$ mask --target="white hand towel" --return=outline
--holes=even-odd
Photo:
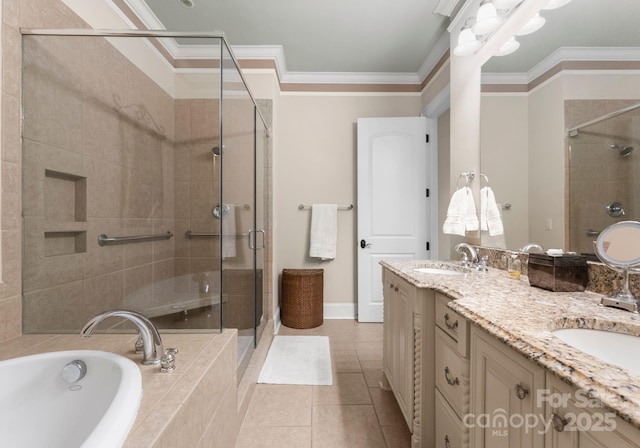
[[[324,260],[329,260],[334,259],[336,255],[337,235],[337,204],[312,204],[312,212],[310,234],[310,248],[309,255]]]
[[[222,222],[221,226],[222,240],[222,260],[236,256],[236,245],[237,241],[236,232],[236,227],[235,204],[223,204],[222,209]]]
[[[465,222],[467,202],[466,197],[466,192],[462,189],[458,189],[453,194],[448,208],[446,217],[443,226],[443,233],[455,235],[465,236]]]
[[[465,229],[467,232],[472,231],[477,231],[479,228],[479,222],[472,190],[468,186],[463,189],[465,192],[466,209],[465,220]]]
[[[481,199],[481,212],[480,216],[481,228],[483,230],[488,230],[490,236],[502,235],[504,232],[503,224],[499,206],[496,201],[495,196],[491,188],[487,186],[482,188],[480,193]]]

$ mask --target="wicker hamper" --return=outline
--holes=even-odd
[[[288,327],[298,329],[305,329],[317,327],[323,323],[323,269],[284,269],[282,276],[282,287],[281,320],[282,324]]]

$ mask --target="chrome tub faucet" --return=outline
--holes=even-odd
[[[153,323],[145,316],[132,310],[116,309],[102,312],[90,319],[82,329],[80,333],[82,337],[90,337],[97,325],[108,318],[115,317],[123,318],[132,322],[136,327],[139,333],[142,347],[142,351],[143,355],[142,364],[147,365],[162,364],[162,372],[172,372],[175,368],[175,357],[176,349],[168,349],[165,353],[159,332]]]

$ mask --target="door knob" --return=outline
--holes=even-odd
[[[360,242],[360,247],[364,249],[364,248],[372,246],[371,245],[371,243],[366,243],[366,242],[363,238]]]

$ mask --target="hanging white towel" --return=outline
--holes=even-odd
[[[481,201],[481,212],[480,217],[481,229],[489,232],[490,236],[502,235],[504,232],[503,224],[499,206],[496,201],[494,193],[490,187],[487,186],[482,188],[480,193]]]
[[[224,204],[222,207],[222,222],[221,226],[222,240],[222,260],[236,256],[236,245],[237,241],[236,232],[236,227],[235,204]]]
[[[478,219],[476,213],[476,208],[471,189],[466,186],[455,191],[451,199],[443,227],[443,233],[464,236],[469,231],[474,231],[478,230]]]
[[[334,259],[336,255],[337,235],[337,204],[312,204],[312,212],[310,234],[310,249],[309,253],[310,257],[320,258],[322,260],[329,260]]]
[[[466,204],[465,192],[461,189],[457,189],[453,194],[448,208],[446,217],[443,226],[443,233],[455,235],[465,236],[465,226]]]
[[[473,194],[471,188],[465,187],[466,212],[465,219],[465,230],[468,232],[473,231],[477,231],[479,228],[479,222]]]

